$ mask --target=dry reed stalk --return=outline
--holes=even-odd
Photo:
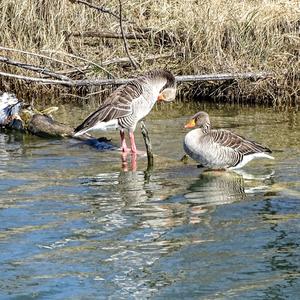
[[[177,75],[186,74],[234,73],[241,72],[270,72],[276,75],[271,79],[254,83],[240,81],[232,91],[247,98],[272,99],[275,105],[280,104],[276,97],[285,97],[292,100],[281,103],[289,103],[299,98],[300,90],[299,84],[300,50],[299,24],[300,16],[299,2],[284,0],[276,1],[270,0],[258,1],[246,0],[242,1],[222,0],[209,1],[205,0],[142,0],[138,1],[128,0],[123,3],[123,28],[125,34],[140,34],[147,33],[147,39],[128,40],[128,48],[131,55],[141,62],[142,71],[159,67],[167,67]],[[66,32],[74,32],[81,33],[102,30],[121,34],[119,19],[110,14],[98,12],[84,5],[73,4],[68,0],[22,0],[2,0],[0,4],[0,46],[40,53],[45,50],[57,52],[51,57],[79,68],[86,67],[76,57],[80,57],[102,66],[102,62],[113,60],[125,55],[123,40],[116,39],[87,37],[78,38],[70,36],[66,39]],[[61,63],[20,53],[10,53],[0,49],[0,55],[32,65],[43,66],[55,72],[65,69]],[[128,66],[111,64],[106,66],[106,70],[120,77],[132,77],[136,71]],[[111,12],[117,12],[119,8],[119,0],[106,0],[102,1],[92,0],[93,5],[104,7]],[[0,78],[0,88],[17,89],[24,88],[19,82]],[[143,60],[150,55],[163,55],[171,52],[183,54],[179,56],[152,61]],[[89,74],[92,78],[99,77],[106,78],[106,72],[95,66]],[[11,72],[12,68],[0,63],[0,71]],[[30,76],[30,73],[15,70],[16,75]],[[228,96],[225,89],[219,89],[219,96]],[[37,92],[37,88],[31,87],[32,92]],[[67,53],[75,57],[68,56],[59,53]],[[25,87],[26,93],[31,91]]]

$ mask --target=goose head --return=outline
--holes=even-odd
[[[159,70],[153,70],[147,73],[146,75],[149,79],[155,89],[157,89],[158,93],[159,93],[157,99],[159,101],[164,101],[169,102],[175,100],[176,94],[176,81],[174,76],[170,71],[161,69],[157,69]]]
[[[201,111],[192,116],[188,123],[185,126],[185,128],[192,128],[196,127],[200,128],[205,132],[209,131],[211,126],[209,116],[206,112]]]
[[[159,94],[157,99],[158,101],[162,101],[169,102],[175,100],[176,94],[176,87],[169,87],[171,88],[166,88],[162,90]]]

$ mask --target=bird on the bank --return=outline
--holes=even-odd
[[[222,129],[211,129],[211,125],[209,116],[206,112],[200,111],[191,117],[190,121],[185,126],[185,128],[190,128],[199,127],[186,134],[184,141],[184,149],[187,155],[205,167],[212,169],[236,169],[242,167],[255,158],[262,158],[275,159],[271,155],[267,154],[272,152],[270,149],[260,144],[245,138],[230,131]]]
[[[121,138],[121,149],[124,153],[128,151],[125,138],[125,129],[129,132],[131,146],[131,150],[134,154],[137,152],[134,135],[134,131],[138,122],[150,112],[156,101],[171,101],[175,99],[176,91],[176,85],[175,78],[172,73],[166,70],[153,70],[117,88],[103,103],[98,110],[93,113],[80,125],[75,130],[75,136],[83,134],[91,130],[98,130],[119,129]]]
[[[14,120],[15,119],[20,119],[19,114],[18,114],[20,110],[22,105],[22,101],[18,100],[14,94],[6,93],[5,91],[0,97],[0,125],[5,125]]]

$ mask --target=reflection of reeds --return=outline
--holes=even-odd
[[[256,97],[261,96],[274,100],[274,104],[280,104],[276,97],[282,96],[280,101],[286,105],[291,104],[299,91],[298,77],[299,61],[299,36],[298,31],[300,11],[298,1],[232,1],[225,0],[209,1],[192,1],[188,0],[178,1],[141,1],[139,6],[134,0],[123,2],[123,22],[124,32],[132,35],[128,40],[131,55],[140,61],[143,70],[155,67],[168,67],[178,74],[190,74],[199,73],[265,71],[274,73],[273,79],[263,80],[254,83],[239,81],[233,85],[223,84],[215,86],[207,85],[201,87],[201,93],[207,95],[233,97],[237,94]],[[79,4],[71,3],[77,1],[30,1],[2,0],[0,8],[1,18],[0,22],[1,28],[0,44],[10,48],[21,49],[51,56],[68,64],[64,66],[59,62],[25,54],[1,50],[0,55],[9,57],[16,60],[47,67],[52,70],[63,70],[72,69],[76,71],[73,66],[84,67],[87,63],[73,56],[78,56],[102,64],[111,73],[121,76],[128,76],[128,64],[108,64],[112,59],[126,57],[122,38],[102,38],[98,36],[92,36],[91,32],[103,31],[121,34],[118,17],[105,13],[101,13]],[[75,76],[93,76],[98,73],[103,77],[107,76],[104,70],[94,65],[87,71],[77,72]],[[118,12],[118,0],[106,0],[92,3],[104,6],[114,13]],[[1,64],[1,69],[13,73],[20,72],[15,68]],[[159,53],[163,55],[162,59],[152,60],[145,60],[150,55]],[[22,93],[32,92],[33,86],[22,85]],[[20,92],[20,82],[14,81],[10,88]],[[48,85],[42,91],[52,92]],[[23,70],[21,74],[28,75],[33,73]],[[137,71],[129,68],[132,76]],[[60,51],[55,55],[48,51]],[[0,87],[6,82],[3,78]],[[137,39],[132,38],[133,33]]]

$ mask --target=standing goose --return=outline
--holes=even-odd
[[[121,148],[124,153],[128,151],[125,138],[125,130],[128,130],[131,144],[131,152],[136,153],[137,151],[134,136],[134,131],[138,122],[149,113],[157,100],[164,101],[171,101],[175,99],[176,91],[176,85],[175,78],[168,70],[153,70],[121,86],[114,91],[101,105],[98,110],[93,113],[80,125],[75,130],[75,137],[94,129],[102,130],[115,129],[120,128],[121,144]]]
[[[196,126],[200,128],[192,130],[185,136],[184,143],[185,153],[205,167],[212,169],[236,169],[242,167],[254,158],[264,158],[275,159],[266,153],[271,153],[270,149],[259,144],[253,141],[248,140],[243,137],[224,129],[213,130],[211,127],[209,116],[206,112],[201,111],[194,115],[185,126],[185,128],[192,128]]]

